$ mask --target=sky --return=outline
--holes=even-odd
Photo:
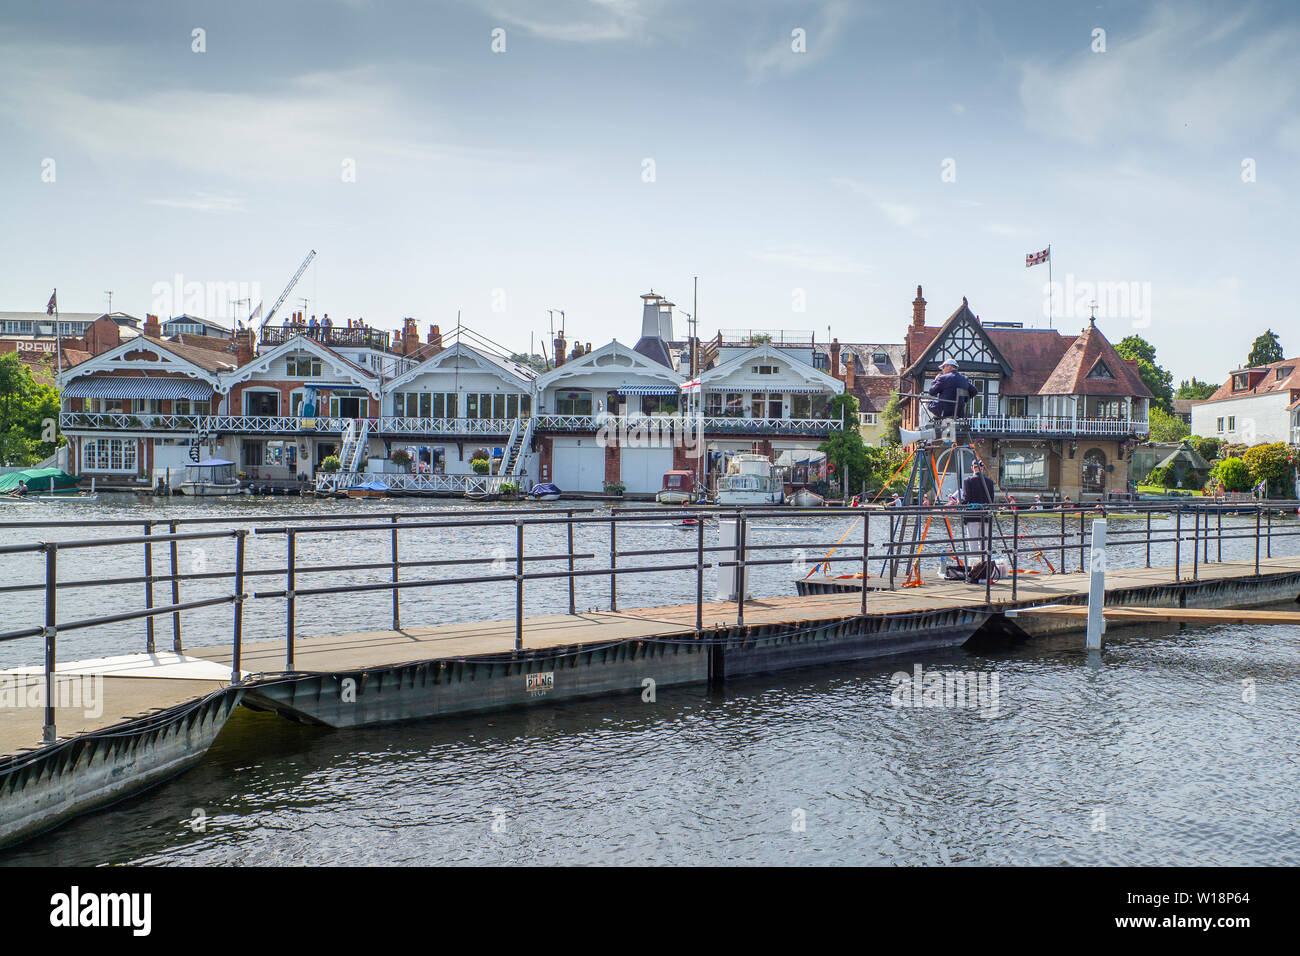
[[[934,324],[958,309],[964,296],[982,319],[1048,326],[1047,264],[1026,269],[1024,255],[1052,246],[1052,325],[1077,333],[1096,301],[1098,324],[1112,341],[1140,333],[1175,377],[1222,381],[1267,326],[1278,332],[1288,356],[1300,354],[1287,277],[1299,258],[1296,193],[1300,155],[1300,8],[1288,3],[896,3],[650,0],[361,0],[5,4],[0,17],[0,310],[41,310],[55,286],[64,312],[120,311],[224,318],[272,303],[310,249],[318,254],[284,307],[396,329],[405,315],[447,331],[457,320],[516,351],[549,337],[550,309],[562,309],[569,341],[636,341],[642,293],[654,289],[689,313],[697,275],[700,330],[783,329],[860,342],[901,342],[920,283]]]

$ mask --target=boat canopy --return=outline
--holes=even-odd
[[[554,483],[538,483],[533,486],[529,494],[535,496],[555,494],[560,494],[561,490]]]
[[[693,483],[693,472],[686,470],[670,470],[664,474],[663,481],[662,490],[691,490]]]
[[[370,491],[389,491],[388,485],[377,479],[373,479],[367,482],[353,486],[353,488]]]
[[[58,468],[46,468],[16,471],[0,476],[0,494],[6,494],[17,489],[20,481],[25,482],[30,491],[48,491],[76,487],[81,480],[79,476],[70,475]]]
[[[236,480],[235,471],[235,462],[223,459],[212,458],[187,466],[186,480],[190,482],[203,482],[216,484],[233,485]]]

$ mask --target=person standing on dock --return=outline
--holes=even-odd
[[[962,502],[974,510],[964,518],[964,529],[968,540],[982,541],[987,533],[987,524],[991,517],[984,510],[995,502],[996,488],[993,481],[984,472],[981,462],[977,459],[971,464],[971,474],[962,482]]]

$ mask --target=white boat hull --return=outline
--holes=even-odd
[[[784,494],[779,491],[724,490],[717,493],[716,498],[716,503],[721,506],[766,505],[781,505],[784,501]]]
[[[186,495],[201,496],[236,496],[247,494],[247,490],[237,485],[225,485],[200,482],[182,482],[181,487]]]
[[[692,495],[689,491],[675,490],[662,490],[656,494],[656,502],[660,504],[678,506],[692,503]]]

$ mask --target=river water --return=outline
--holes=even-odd
[[[1,854],[0,862],[33,864],[770,863],[955,863],[1300,864],[1299,799],[1300,632],[1293,628],[1226,625],[1117,630],[1101,658],[1084,653],[1078,635],[753,679],[722,687],[660,688],[652,702],[637,696],[545,705],[522,711],[347,731],[310,727],[239,709],[201,764],[159,788]],[[447,519],[462,503],[265,501],[146,501],[104,495],[99,502],[9,506],[0,516],[0,544],[135,534],[132,528],[12,526],[20,522],[263,515],[262,532],[248,539],[246,567],[276,574],[249,578],[250,591],[283,588],[285,537],[267,530],[299,519],[298,565],[326,567],[388,559],[387,531],[336,531],[323,515],[421,509]],[[516,531],[508,516],[504,526],[403,531],[402,561],[479,560],[480,564],[403,569],[403,578],[465,577],[512,572]],[[514,584],[492,583],[405,590],[400,601],[406,625],[510,617],[514,608]],[[391,622],[391,595],[381,591],[299,599],[298,634],[383,628]],[[898,707],[895,673],[967,672],[995,693],[975,707]],[[692,562],[695,536],[666,519],[619,530],[618,548],[652,553],[619,559],[620,568]],[[848,516],[832,515],[811,522],[781,515],[752,520],[750,544],[861,544]],[[140,547],[60,551],[60,582],[141,575],[145,567]],[[145,625],[137,621],[60,634],[61,660],[143,651]],[[617,589],[621,608],[694,601],[693,570],[621,576]],[[142,583],[61,590],[59,622],[140,607]],[[824,548],[767,552],[790,562],[753,570],[749,590],[757,597],[793,594],[792,575],[822,554]],[[182,632],[186,647],[229,643],[231,611],[225,606],[186,613]],[[178,545],[182,571],[215,572],[233,568],[233,544],[220,539]],[[283,638],[284,601],[267,598],[247,604],[245,639]],[[608,525],[593,524],[574,532],[579,569],[608,566]],[[41,622],[43,593],[34,589],[4,594],[7,629]],[[566,611],[567,583],[543,580],[528,584],[527,614]],[[382,582],[388,571],[330,571],[299,576],[299,587]],[[8,586],[42,581],[41,556],[0,555]],[[546,524],[525,529],[528,555],[564,552],[564,528]],[[609,580],[593,576],[577,584],[578,610],[608,608]],[[39,662],[39,638],[0,644],[0,667]],[[183,602],[229,591],[229,580],[184,583]],[[1143,547],[1111,547],[1112,566],[1141,565]],[[1055,534],[1060,518],[1025,516],[1022,532]],[[1223,557],[1252,557],[1254,542],[1225,540]],[[1295,538],[1274,540],[1273,554],[1300,552]],[[1037,571],[1061,563],[1058,549],[1046,547]],[[157,644],[171,645],[171,620],[158,620]],[[1115,518],[1110,529],[1141,529],[1145,519]],[[1151,562],[1171,563],[1171,545],[1157,544]],[[156,546],[155,572],[165,573],[169,547]],[[527,508],[557,515],[576,503]],[[887,535],[884,518],[875,519],[871,539]],[[1225,532],[1254,523],[1224,517]],[[559,569],[561,562],[536,562],[529,570]]]

